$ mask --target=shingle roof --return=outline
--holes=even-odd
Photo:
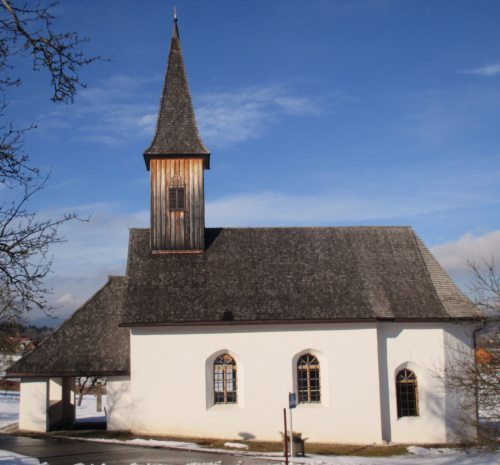
[[[22,358],[7,371],[8,376],[77,376],[81,375],[90,376],[94,375],[99,376],[127,374],[130,370],[129,354],[130,350],[129,331],[118,326],[119,322],[125,281],[125,277],[111,277],[107,283],[51,335],[46,339],[30,354]]]
[[[176,20],[174,20],[174,26],[162,96],[161,98],[156,131],[152,144],[144,153],[146,163],[149,170],[149,158],[154,157],[167,157],[173,155],[196,155],[203,156],[207,169],[209,164],[209,152],[202,142],[198,131],[182,55]]]
[[[253,323],[298,321],[302,322],[387,319],[440,320],[454,318],[477,318],[480,314],[455,286],[409,227],[334,227],[330,228],[230,228],[206,230],[206,251],[202,254],[150,254],[148,229],[132,229],[130,234],[127,280],[122,318],[122,325],[178,324],[187,323]]]
[[[129,330],[125,326],[143,325],[300,323],[390,320],[433,321],[468,318],[478,319],[483,316],[456,287],[410,227],[333,227],[329,228],[242,228],[206,229],[206,251],[202,254],[151,254],[149,244],[149,229],[131,229],[126,277],[113,277],[68,320],[33,352],[16,363],[8,372],[9,376],[40,376],[117,375],[130,373]]]

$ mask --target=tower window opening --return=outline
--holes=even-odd
[[[173,176],[170,182],[170,185],[168,190],[169,202],[169,210],[174,211],[185,210],[185,189],[184,182],[180,176]]]

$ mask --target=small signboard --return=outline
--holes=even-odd
[[[291,409],[296,408],[297,404],[297,398],[296,393],[289,392],[289,408]]]

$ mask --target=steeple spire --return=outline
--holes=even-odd
[[[155,136],[151,145],[144,153],[146,165],[149,171],[151,158],[180,158],[188,156],[197,156],[203,158],[203,164],[205,168],[209,168],[210,153],[204,145],[199,134],[196,122],[180,44],[177,15],[174,8],[173,29],[166,73],[159,111]]]
[[[204,170],[209,168],[210,153],[202,143],[197,127],[182,55],[176,13],[174,8],[173,28],[165,80],[160,105],[155,136],[151,145],[144,154],[147,168],[150,172],[151,190],[151,212],[150,245],[152,253],[203,253],[205,236],[204,195]]]

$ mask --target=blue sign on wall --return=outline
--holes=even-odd
[[[296,393],[289,393],[289,408],[291,409],[296,408],[297,404],[297,400]]]

